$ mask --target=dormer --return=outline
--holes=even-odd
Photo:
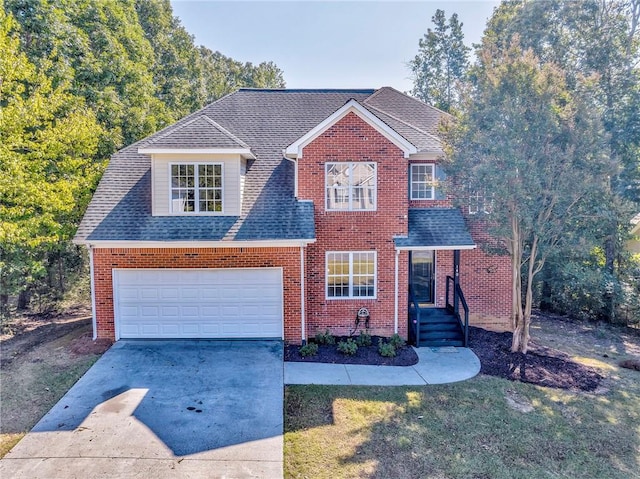
[[[220,125],[205,115],[201,115],[167,132],[156,137],[138,149],[138,153],[151,156],[152,216],[184,216],[197,215],[220,216],[239,216],[241,211],[244,181],[248,160],[255,158],[249,146]]]

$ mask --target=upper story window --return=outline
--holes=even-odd
[[[435,199],[435,164],[412,164],[410,170],[410,198],[413,200],[431,200]]]
[[[492,196],[487,196],[485,190],[478,190],[470,192],[469,197],[469,204],[468,208],[469,214],[474,214],[483,213],[490,214],[492,209],[493,201]]]
[[[376,280],[376,251],[367,251],[363,252],[326,252],[327,269],[326,284],[327,298],[339,299],[362,298],[375,298]]]
[[[336,211],[359,211],[376,209],[376,163],[354,162],[345,162],[341,163],[326,163],[326,209]]]
[[[222,164],[214,163],[187,163],[183,164],[171,164],[171,213],[223,213],[223,197]]]

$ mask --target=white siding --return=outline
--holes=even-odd
[[[241,159],[240,155],[217,155],[207,154],[175,155],[161,154],[163,155],[152,155],[152,216],[166,216],[173,215],[170,211],[170,165],[174,163],[200,163],[207,162],[223,164],[223,216],[236,216],[240,214],[241,202]]]

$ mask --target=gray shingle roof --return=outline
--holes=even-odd
[[[447,248],[476,246],[468,230],[460,210],[456,208],[426,208],[424,209],[410,209],[408,216],[408,238],[395,238],[395,246],[400,247],[442,247]]]
[[[383,87],[378,90],[372,95],[366,99],[364,103],[380,110],[396,118],[401,119],[427,133],[433,135],[438,135],[438,129],[441,119],[450,115],[419,100],[404,94],[390,87]]]
[[[433,134],[443,113],[391,88],[376,90],[308,90],[242,89],[228,95],[153,135],[125,148],[114,154],[79,227],[75,238],[76,242],[109,241],[190,241],[309,240],[315,238],[313,203],[297,201],[294,196],[294,168],[292,162],[283,157],[283,150],[320,123],[351,99],[358,101],[420,150],[432,150],[440,145]],[[239,216],[151,216],[151,160],[149,155],[137,153],[139,148],[236,148],[250,149],[255,158],[248,162],[244,186],[242,208]]]
[[[164,133],[153,137],[148,142],[148,147],[161,148],[185,148],[185,146],[192,148],[240,148],[249,149],[249,146],[233,135],[211,119],[205,115],[201,115]]]

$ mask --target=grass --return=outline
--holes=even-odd
[[[285,392],[285,478],[472,478],[476,479],[547,478],[640,478],[640,373],[617,367],[614,362],[600,358],[583,348],[579,359],[598,368],[607,378],[599,395],[545,388],[486,376],[451,385],[414,387],[288,386]]]
[[[80,328],[56,340],[40,344],[14,360],[11,365],[0,370],[0,410],[1,414],[0,429],[0,459],[6,454],[72,386],[88,369],[98,359],[99,355],[75,355],[67,350],[70,342],[86,332],[86,328]]]

